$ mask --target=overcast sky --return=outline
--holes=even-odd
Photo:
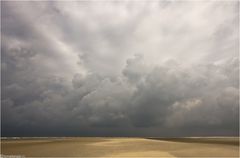
[[[89,2],[85,1],[71,2],[41,1],[43,2],[1,2],[1,90],[2,94],[1,103],[2,136],[203,136],[238,135],[239,113],[239,62],[238,1],[143,1]]]

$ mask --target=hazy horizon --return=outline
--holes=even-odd
[[[107,1],[93,2],[81,1],[51,1],[27,2],[1,1],[1,137],[66,136],[82,136],[177,137],[206,136],[239,136],[239,1],[131,1],[119,1],[113,2]]]

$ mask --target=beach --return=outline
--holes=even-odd
[[[219,138],[166,138],[131,138],[124,137],[120,138],[114,137],[72,137],[68,138],[31,138],[9,139],[3,139],[1,142],[1,155],[12,155],[26,157],[239,157],[239,142],[238,137],[228,138],[229,137]]]

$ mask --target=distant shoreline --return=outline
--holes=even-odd
[[[204,136],[188,137],[140,137],[128,136],[130,137],[124,136],[123,137],[117,136],[61,136],[57,137],[51,136],[48,137],[44,136],[30,136],[18,137],[12,136],[14,137],[1,137],[1,139],[23,139],[27,138],[27,139],[31,138],[35,139],[50,138],[139,138],[156,139],[170,139],[187,138],[195,138],[193,139],[200,138],[240,138],[240,136]]]

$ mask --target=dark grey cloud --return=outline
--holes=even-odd
[[[125,1],[127,2],[2,2],[1,9],[2,26],[1,61],[1,119],[3,136],[105,136],[184,136],[219,135],[238,135],[239,119],[239,68],[238,45],[237,2],[172,2],[168,1],[142,2],[137,3]]]

